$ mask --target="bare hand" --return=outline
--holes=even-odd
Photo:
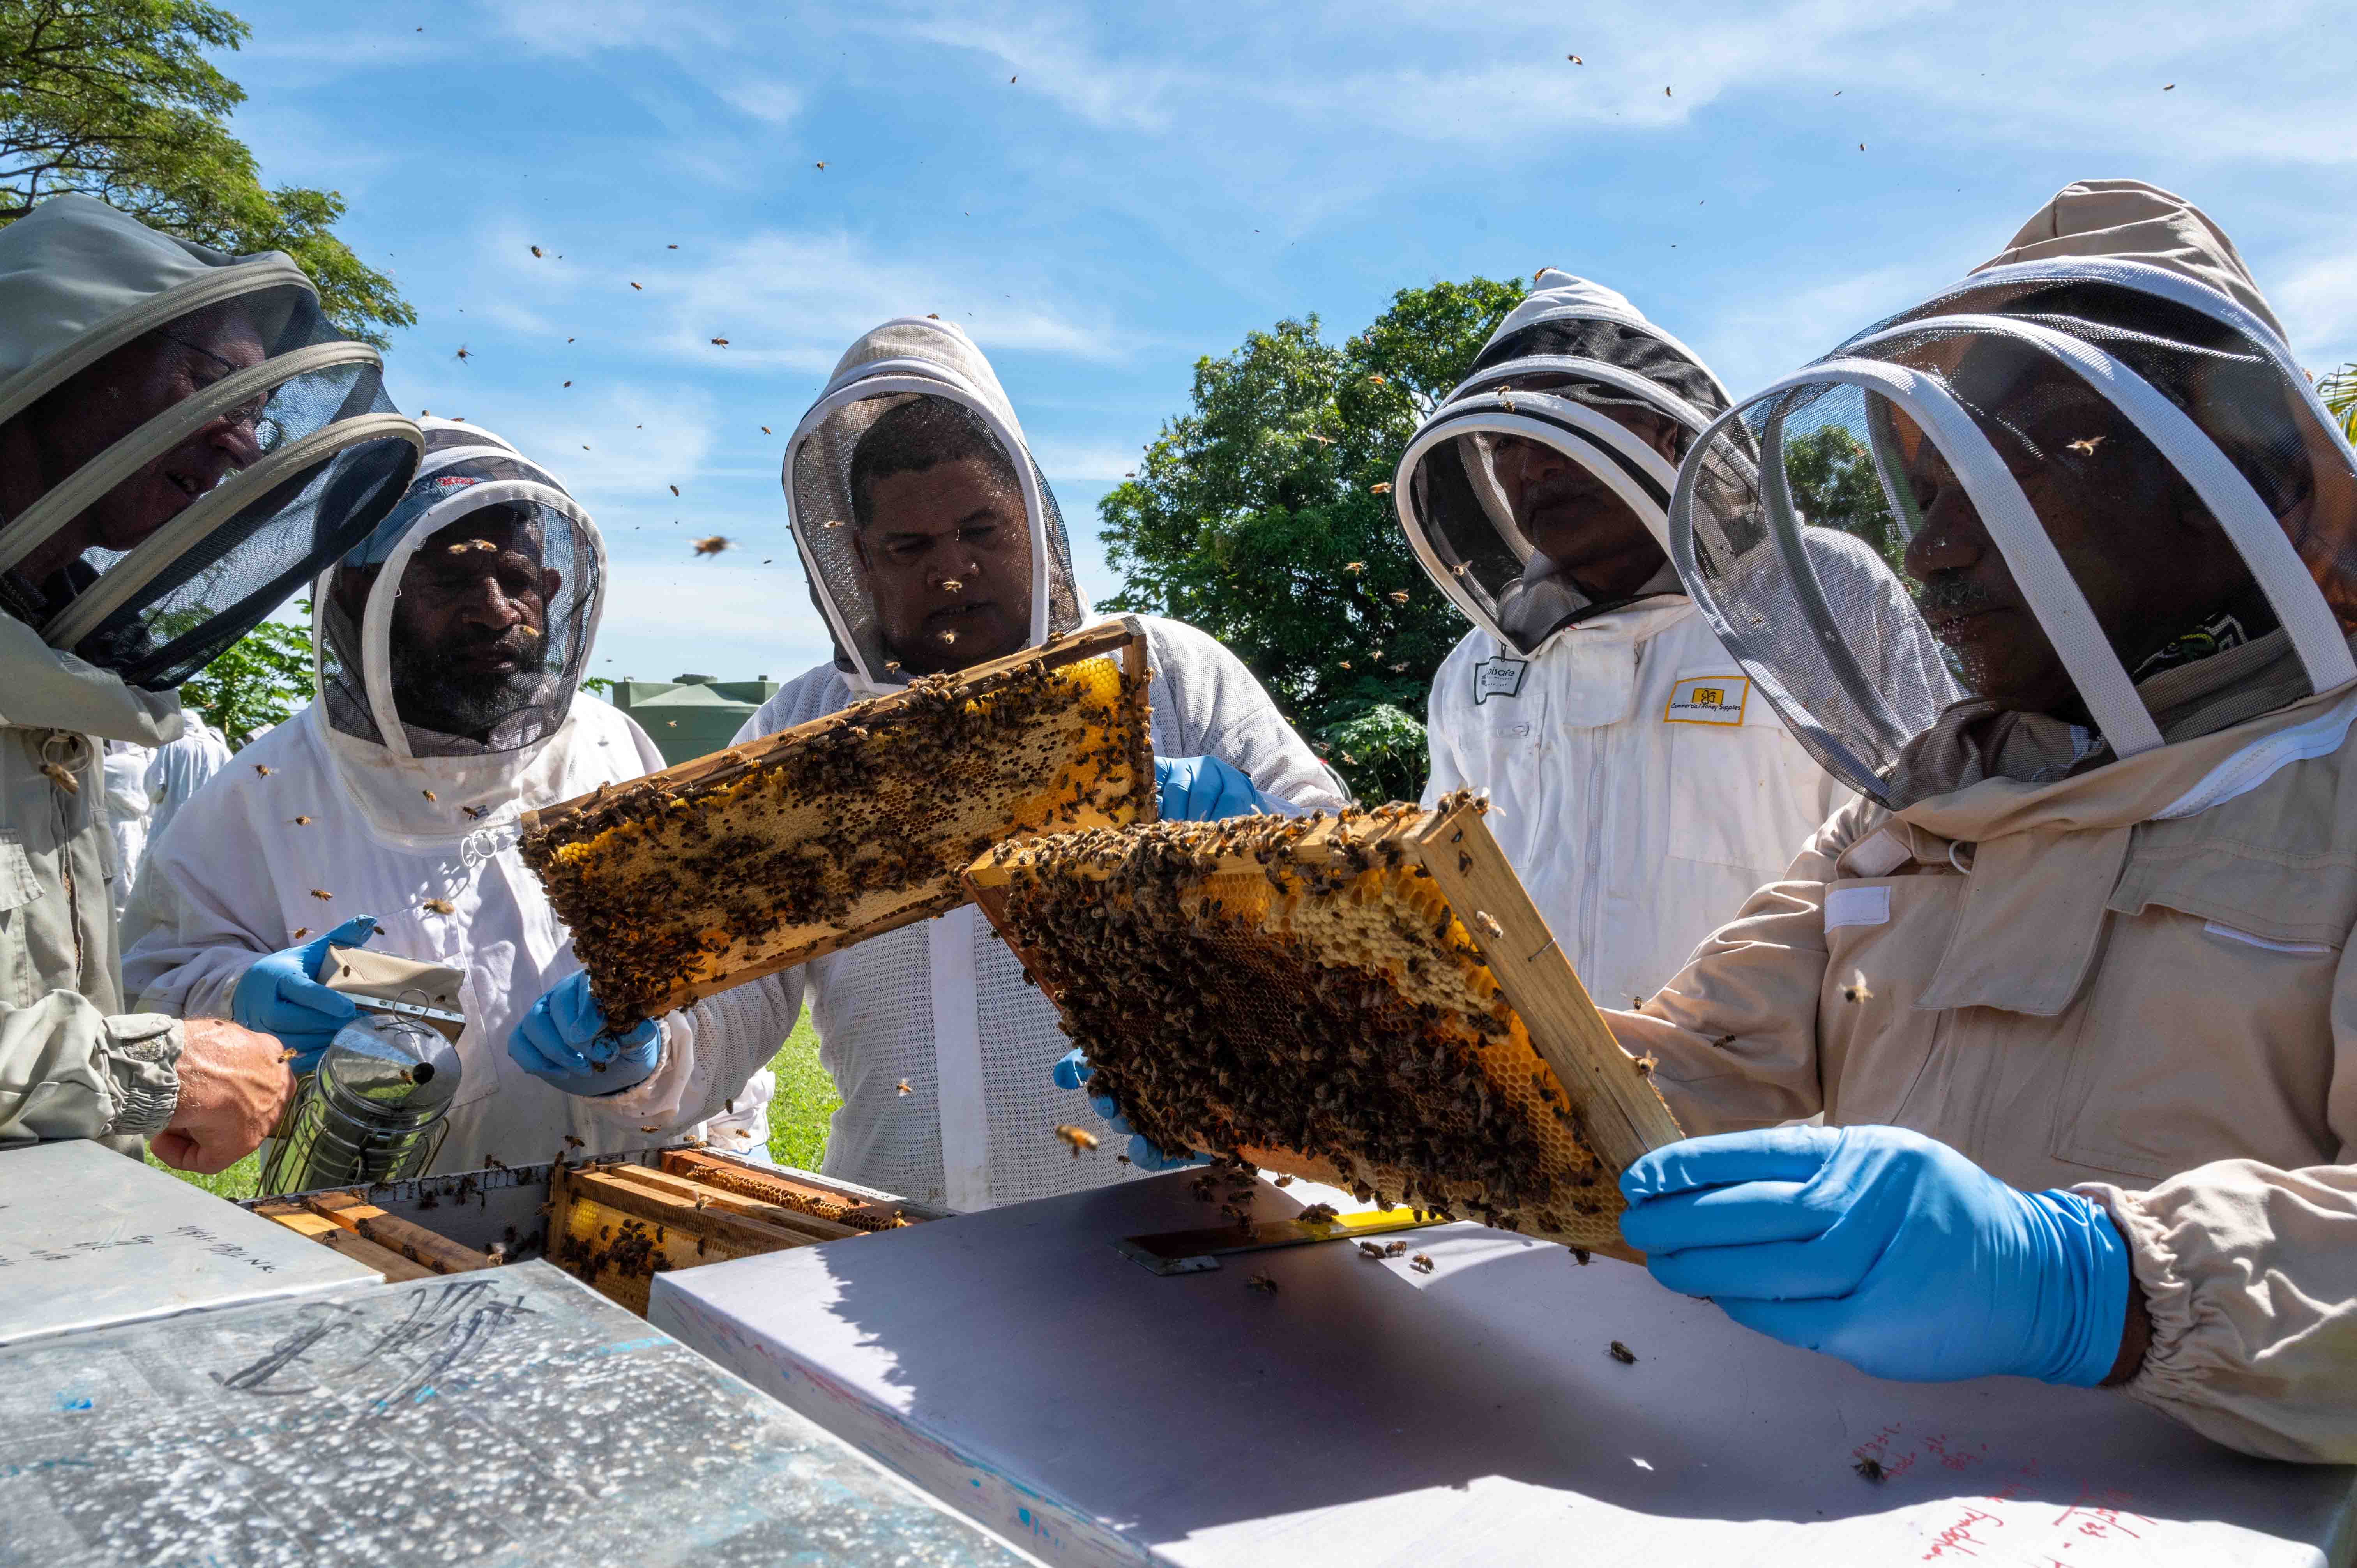
[[[177,1108],[167,1128],[151,1140],[150,1150],[167,1165],[204,1175],[218,1174],[253,1151],[274,1128],[293,1092],[295,1080],[284,1059],[285,1049],[275,1036],[251,1031],[223,1019],[198,1018],[183,1023],[184,1046],[178,1066],[179,1090]]]

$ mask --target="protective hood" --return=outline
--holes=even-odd
[[[451,834],[508,811],[537,750],[563,727],[588,661],[601,610],[607,564],[601,538],[591,519],[551,472],[487,430],[449,420],[423,420],[425,456],[394,510],[318,577],[314,588],[315,714],[340,769],[380,828],[426,836]],[[413,636],[395,614],[405,596],[417,612],[448,617],[436,636]]]
[[[1686,461],[1672,510],[1673,552],[1681,574],[1720,637],[1830,772],[1895,809],[1994,775],[2038,783],[2199,735],[2357,680],[2346,639],[2357,612],[2357,470],[2230,243],[2183,199],[2133,181],[2067,187],[1995,262],[1760,392],[1719,420]],[[1865,539],[1903,577],[1927,630],[1942,637],[1959,692],[1866,668],[1852,643],[1862,608],[1815,567],[1804,538],[1828,527]],[[2172,625],[2103,624],[2095,610],[2123,578],[2153,581],[2223,537],[2242,567],[2185,588],[2201,602]],[[2023,666],[2027,616],[2045,634],[2090,723],[2074,724],[2005,694]],[[2293,680],[2247,681],[2286,649],[2297,660]],[[1987,588],[1984,548],[2001,558],[2011,589]],[[2201,703],[2180,700],[2189,678],[2206,690]]]
[[[1544,475],[1531,486],[1559,486],[1577,504],[1624,523],[1631,512],[1667,550],[1667,508],[1678,466],[1614,416],[1642,413],[1670,422],[1691,442],[1729,404],[1726,391],[1694,353],[1610,288],[1549,268],[1489,340],[1469,375],[1417,429],[1399,463],[1392,491],[1403,530],[1437,585],[1474,624],[1526,657],[1568,626],[1639,601],[1684,591],[1667,566],[1632,593],[1597,599],[1542,552],[1511,497],[1536,455]]]
[[[1028,552],[1017,569],[1028,581],[1028,647],[1077,628],[1089,612],[1073,581],[1069,543],[1056,499],[1028,449],[1015,413],[986,359],[958,327],[931,317],[901,317],[887,322],[859,338],[841,358],[831,381],[788,441],[781,474],[789,521],[810,583],[813,600],[831,628],[838,667],[855,691],[871,694],[904,685],[908,679],[889,648],[857,546],[861,497],[855,495],[854,472],[864,439],[889,414],[907,431],[886,425],[877,444],[890,443],[892,473],[922,469],[930,440],[948,461],[987,447],[992,466],[1006,467],[1024,515]],[[916,424],[898,411],[929,398],[963,412]]]
[[[377,351],[339,333],[322,317],[313,285],[293,259],[275,252],[235,257],[166,235],[92,199],[56,196],[0,233],[0,609],[39,629],[44,641],[149,690],[167,690],[204,665],[372,525],[397,499],[415,463],[421,436],[384,396]]]

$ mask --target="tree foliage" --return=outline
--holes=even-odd
[[[2357,444],[2357,363],[2348,363],[2325,377],[2318,385],[2318,390],[2328,408],[2339,422],[2345,439]]]
[[[207,59],[207,51],[236,50],[250,32],[233,14],[199,0],[0,0],[0,225],[23,216],[47,196],[72,190],[93,196],[176,235],[231,252],[285,250],[310,274],[328,315],[341,328],[383,348],[385,328],[413,325],[415,317],[389,277],[362,263],[333,231],[346,207],[339,193],[296,187],[264,188],[252,152],[229,131],[228,119],[246,94]]]
[[[1110,491],[1099,507],[1108,561],[1125,579],[1109,607],[1169,616],[1199,627],[1232,650],[1363,799],[1415,798],[1428,770],[1421,715],[1437,666],[1468,627],[1426,575],[1401,532],[1387,487],[1414,428],[1462,378],[1487,337],[1523,295],[1518,284],[1480,278],[1401,290],[1376,322],[1339,346],[1326,341],[1316,315],[1252,333],[1231,355],[1197,360],[1189,410],[1166,422],[1132,479]]]
[[[1846,532],[1871,545],[1895,571],[1903,574],[1904,540],[1899,532],[1869,450],[1846,429],[1831,424],[1790,439],[1784,446],[1784,471],[1793,505],[1806,522]]]
[[[299,625],[264,621],[180,687],[181,703],[223,733],[233,750],[243,747],[256,731],[282,723],[310,700],[314,691],[312,645],[307,628]]]

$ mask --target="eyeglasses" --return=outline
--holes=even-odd
[[[264,416],[271,393],[263,392],[235,405],[218,416],[250,428],[258,451],[266,455],[278,445],[283,434],[277,422]],[[209,378],[199,380],[192,373],[191,380],[199,392],[249,367],[242,366],[213,350],[182,338],[167,329],[158,331],[156,335],[219,367]]]

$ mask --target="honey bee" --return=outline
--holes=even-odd
[[[489,815],[492,808],[486,806],[461,806],[462,811],[471,819],[479,820]]]
[[[301,1054],[296,1047],[286,1047],[282,1049],[279,1060],[283,1062],[289,1062]]]
[[[943,580],[940,585],[943,591],[953,595],[961,593],[963,585],[962,580],[952,578]]]
[[[1659,1064],[1659,1058],[1649,1051],[1644,1055],[1632,1059],[1632,1066],[1641,1076],[1650,1077]]]
[[[298,815],[292,819],[294,825],[309,825],[313,819],[307,815]]]
[[[1407,590],[1396,590],[1390,593],[1389,596],[1393,602],[1405,605],[1410,601],[1411,596]]]
[[[1877,1458],[1871,1455],[1861,1455],[1852,1467],[1858,1476],[1871,1482],[1879,1483],[1887,1479],[1888,1472]]]
[[[2070,441],[2067,445],[2069,449],[2086,456],[2092,457],[2100,445],[2110,437],[2106,435]]]
[[[1380,1261],[1385,1257],[1384,1249],[1380,1245],[1368,1241],[1360,1241],[1357,1246],[1361,1255],[1371,1260]]]
[[[275,770],[265,765],[255,762],[253,766],[257,775],[267,777]]]
[[[1279,1188],[1289,1187],[1295,1179],[1289,1176],[1281,1176],[1274,1179],[1273,1185]]]
[[[1427,1254],[1418,1253],[1410,1258],[1410,1266],[1416,1272],[1424,1273],[1432,1273],[1437,1267]]]
[[[726,537],[717,534],[691,541],[695,555],[700,557],[720,553],[732,546],[732,542]]]
[[[1337,1218],[1338,1211],[1330,1205],[1321,1202],[1306,1207],[1296,1218],[1303,1223],[1318,1224],[1329,1223]]]
[[[953,645],[956,640],[957,635],[954,630],[946,628],[936,634],[938,639],[945,646]]]
[[[1370,493],[1377,495],[1389,494],[1394,487],[1390,482],[1380,482],[1370,486]]]
[[[469,348],[463,344],[457,349],[455,357],[463,362],[471,359],[473,355]]]
[[[1845,1000],[1854,1004],[1860,1004],[1871,1000],[1875,994],[1870,989],[1861,971],[1854,971],[1850,982],[1842,988]]]
[[[1474,913],[1474,923],[1484,932],[1493,939],[1502,939],[1504,934],[1502,927],[1488,911],[1477,910]]]
[[[1575,1246],[1568,1249],[1576,1264],[1582,1266],[1587,1266],[1591,1261],[1591,1251],[1584,1247]]]
[[[305,939],[310,934],[311,929],[307,926],[297,928],[291,935],[290,940],[299,941]]]
[[[1365,568],[1366,563],[1362,561],[1346,563],[1343,569],[1354,575],[1362,575]]]
[[[430,802],[438,802],[438,798],[431,789],[422,789],[421,792],[424,798]]]
[[[1069,1124],[1058,1124],[1054,1129],[1055,1135],[1069,1144],[1072,1150],[1072,1157],[1077,1160],[1082,1153],[1095,1150],[1099,1145],[1100,1141],[1097,1135],[1082,1128]]]
[[[654,1133],[660,1131],[659,1125],[642,1125],[638,1129],[643,1133]]]
[[[896,1094],[902,1096],[908,1096],[914,1092],[912,1086],[907,1079],[903,1078],[897,1082],[896,1089]]]
[[[1383,1255],[1387,1257],[1397,1257],[1406,1253],[1408,1243],[1395,1240],[1386,1245],[1383,1250]]]
[[[315,888],[310,891],[310,897],[324,901],[331,900],[334,896],[331,892],[320,889]]]
[[[1247,1289],[1273,1295],[1279,1294],[1279,1286],[1274,1278],[1265,1273],[1254,1273],[1247,1281]]]
[[[426,911],[445,916],[455,915],[455,906],[450,900],[439,897],[429,897],[424,900],[421,907]]]
[[[569,1146],[575,1148],[586,1147],[584,1141],[576,1135],[568,1133],[565,1135],[565,1143]]]
[[[1638,1359],[1631,1349],[1622,1342],[1616,1339],[1609,1342],[1608,1353],[1613,1359],[1623,1364],[1634,1364]]]

